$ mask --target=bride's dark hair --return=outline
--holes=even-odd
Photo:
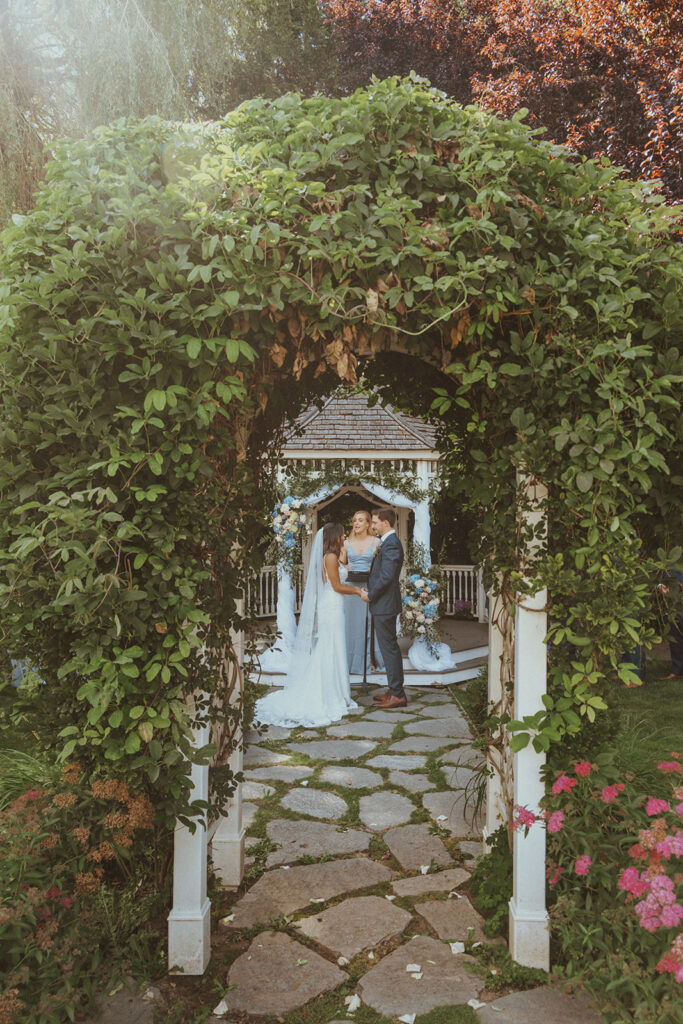
[[[344,534],[344,530],[342,525],[338,523],[327,523],[323,529],[323,557],[328,553],[334,553],[338,558],[341,552],[342,542]]]

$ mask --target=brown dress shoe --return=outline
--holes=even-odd
[[[405,696],[401,697],[390,695],[388,698],[378,704],[378,709],[389,709],[407,706],[407,699]]]
[[[384,693],[373,695],[373,702],[380,703],[386,700],[391,696],[391,692],[388,689],[383,692]]]

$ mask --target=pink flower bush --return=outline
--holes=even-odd
[[[552,792],[556,795],[562,792],[569,792],[573,787],[577,785],[577,780],[563,774],[553,783]]]
[[[583,855],[576,860],[574,867],[575,873],[580,876],[584,876],[588,874],[592,861],[591,857],[587,855]]]
[[[551,919],[563,953],[579,967],[577,976],[595,994],[609,989],[617,1006],[648,1005],[643,1021],[659,1021],[660,1000],[677,1001],[672,989],[683,981],[683,789],[683,757],[673,753],[672,760],[659,763],[664,791],[643,796],[628,773],[620,780],[609,757],[594,765],[582,760],[573,765],[574,779],[561,772],[549,785],[549,792],[542,802],[542,814],[548,834],[547,884],[552,889]],[[586,932],[599,921],[601,950],[594,943],[592,957],[582,959]],[[640,978],[634,978],[628,967],[636,961],[646,968]],[[663,799],[670,785],[673,799]],[[626,934],[628,948],[620,948]]]

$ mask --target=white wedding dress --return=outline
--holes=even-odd
[[[254,718],[257,722],[291,728],[299,726],[314,728],[330,725],[358,706],[351,698],[345,631],[344,595],[336,592],[324,574],[322,555],[322,529],[316,535],[313,545],[306,587],[292,659],[283,689],[268,694],[256,702]],[[346,580],[347,568],[339,564],[341,582]]]

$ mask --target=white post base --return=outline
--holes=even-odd
[[[244,827],[237,835],[233,830],[232,823],[229,818],[223,818],[217,828],[211,843],[212,860],[214,872],[218,880],[223,886],[237,888],[241,883],[244,871],[245,831]]]
[[[187,975],[202,975],[209,963],[211,952],[210,929],[210,900],[206,898],[199,912],[172,910],[168,917],[168,959],[170,971],[178,971]]]
[[[549,932],[548,915],[546,911],[539,911],[519,910],[513,896],[509,903],[509,922],[510,954],[513,960],[523,966],[549,971],[550,966],[549,949]]]

